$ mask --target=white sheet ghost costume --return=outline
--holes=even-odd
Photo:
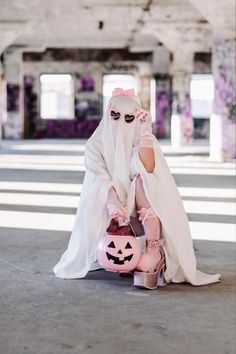
[[[84,278],[89,271],[101,268],[98,264],[96,253],[99,241],[106,231],[111,219],[108,214],[106,203],[109,189],[113,186],[122,202],[126,205],[129,216],[136,216],[135,199],[135,181],[137,174],[141,175],[146,196],[151,206],[161,221],[161,238],[165,239],[164,249],[166,260],[166,269],[164,275],[167,283],[172,282],[176,283],[187,282],[196,286],[212,283],[219,282],[221,275],[217,274],[212,275],[204,273],[196,268],[196,259],[188,221],[181,197],[157,139],[154,137],[153,147],[155,156],[155,167],[153,173],[148,173],[140,159],[139,152],[140,129],[136,119],[131,123],[126,123],[123,118],[116,121],[109,116],[112,108],[124,113],[132,114],[141,108],[138,98],[130,94],[129,90],[120,95],[114,96],[110,99],[107,110],[96,130],[86,142],[85,151],[85,164],[86,170],[78,208],[75,218],[73,229],[67,249],[54,269],[55,275],[60,278]]]

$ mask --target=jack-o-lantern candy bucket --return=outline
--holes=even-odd
[[[126,229],[116,230],[116,233],[111,234],[108,230],[100,241],[98,246],[97,255],[98,261],[101,266],[105,269],[109,271],[118,272],[127,272],[131,271],[135,269],[137,265],[141,255],[141,249],[140,244],[134,235],[126,234],[125,236],[124,231]]]

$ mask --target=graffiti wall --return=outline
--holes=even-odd
[[[193,136],[193,122],[191,112],[191,101],[189,93],[183,93],[175,92],[173,93],[172,104],[172,113],[173,115],[177,115],[181,117],[181,124],[182,140],[183,144],[187,144],[191,143]]]
[[[19,86],[20,85],[16,84],[7,83],[7,111],[10,112],[18,112],[19,110],[19,93],[20,91]]]
[[[235,146],[236,140],[235,136],[236,112],[236,99],[235,95],[236,91],[235,84],[235,46],[236,44],[234,39],[230,39],[226,40],[222,38],[216,38],[214,45],[213,69],[215,84],[215,88],[214,113],[218,114],[222,117],[223,133],[223,154],[225,158],[236,158]]]
[[[100,121],[100,119],[93,119],[91,120],[81,120],[83,121],[73,120],[70,121],[66,120],[47,120],[45,129],[42,131],[41,129],[40,135],[37,136],[39,137],[54,138],[85,138],[85,139],[92,135],[92,134],[97,127]]]
[[[171,79],[169,75],[167,74],[160,74],[155,76],[156,84],[156,127],[157,137],[160,138],[170,138],[171,114]]]
[[[75,78],[75,116],[77,120],[93,119],[97,119],[101,116],[102,110],[102,95],[95,91],[95,82],[94,78],[90,75],[84,76],[84,77],[76,73]]]
[[[36,91],[36,82],[35,78],[31,75],[26,75],[24,78],[24,114],[25,128],[24,126],[25,132],[25,138],[35,138],[37,134],[36,132],[37,120],[38,116],[37,107],[37,101],[38,97]]]
[[[101,50],[66,50],[63,57],[63,51],[49,50],[44,53],[28,53],[24,54],[23,70],[25,75],[24,82],[25,131],[25,137],[30,138],[87,138],[91,135],[98,125],[101,119],[103,112],[103,75],[108,74],[131,74],[136,75],[143,79],[141,87],[144,87],[144,78],[147,89],[143,98],[142,103],[148,104],[146,96],[149,98],[150,78],[150,66],[149,61],[145,62],[144,59],[151,61],[150,55],[133,53],[131,54],[124,50],[115,50],[111,51]],[[74,119],[49,119],[40,117],[40,74],[60,74],[68,73],[72,75],[74,87]],[[126,59],[133,55],[134,61]]]
[[[3,123],[3,134],[4,138],[13,139],[17,139],[21,138],[22,133],[22,129],[20,117],[20,88],[19,84],[9,83],[8,82],[6,86],[7,98],[7,119],[8,120]]]
[[[84,78],[77,74],[75,76],[75,96],[74,105],[75,119],[71,120],[65,119],[43,119],[40,117],[39,104],[39,92],[37,92],[37,80],[38,78],[31,75],[25,75],[24,80],[24,105],[25,127],[25,138],[88,138],[93,132],[99,124],[101,111],[101,98],[98,94],[94,92],[95,84],[93,78],[87,76]]]
[[[5,82],[3,76],[3,74],[1,72],[1,67],[0,69],[0,138],[1,140],[2,132],[2,128],[3,124],[6,119],[6,103],[5,86]]]

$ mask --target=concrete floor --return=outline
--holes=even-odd
[[[235,354],[235,245],[233,241],[235,236],[234,214],[235,210],[234,176],[234,167],[232,163],[213,163],[208,160],[208,148],[199,142],[192,148],[173,152],[166,141],[161,142],[169,164],[182,196],[190,223],[199,269],[213,274],[219,273],[223,276],[220,283],[198,287],[194,287],[187,283],[177,284],[169,284],[165,287],[152,291],[133,288],[132,279],[122,278],[115,274],[101,270],[90,273],[85,279],[75,280],[65,280],[57,279],[52,272],[52,268],[58,260],[67,245],[77,204],[84,172],[83,161],[83,141],[41,141],[3,142],[0,152],[0,266],[0,354],[59,354],[74,353],[119,354],[123,353],[150,354]]]

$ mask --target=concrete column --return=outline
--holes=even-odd
[[[217,160],[222,161],[236,158],[236,153],[235,149],[236,141],[236,117],[235,94],[236,90],[235,83],[235,68],[235,39],[230,38],[228,39],[222,37],[216,36],[213,45],[213,55],[212,66],[215,84],[215,93],[213,111],[210,120],[210,158],[213,160]]]
[[[152,71],[155,78],[155,132],[158,138],[165,138],[170,137],[171,117],[171,77],[169,73],[170,65],[170,52],[164,46],[160,45],[153,50]]]
[[[191,145],[193,138],[193,121],[191,113],[190,87],[191,77],[193,69],[193,52],[188,52],[180,49],[174,53],[174,58],[171,69],[172,79],[172,90],[173,94],[172,103],[171,130],[171,142],[172,146],[176,148],[187,145]]]
[[[2,134],[2,128],[4,119],[5,105],[5,92],[4,79],[2,65],[0,61],[0,140],[1,142]]]
[[[7,119],[3,126],[4,132],[4,136],[7,138],[18,139],[23,137],[23,95],[22,74],[21,70],[22,60],[22,52],[13,48],[9,48],[4,55],[4,66],[6,82],[7,94]]]

